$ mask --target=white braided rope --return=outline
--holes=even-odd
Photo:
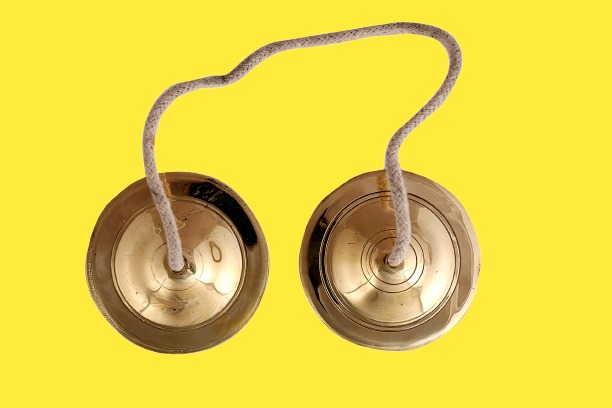
[[[402,143],[409,134],[444,102],[453,88],[461,68],[461,52],[458,44],[450,34],[436,27],[417,23],[404,23],[400,22],[294,39],[271,43],[255,51],[234,68],[230,73],[220,76],[212,76],[176,84],[164,91],[156,101],[150,111],[146,120],[143,135],[143,155],[146,177],[157,209],[161,218],[167,242],[169,267],[174,271],[181,271],[184,267],[181,241],[176,222],[160,177],[157,171],[154,153],[154,146],[157,129],[164,112],[175,99],[194,90],[227,86],[239,80],[266,58],[286,50],[334,44],[375,36],[384,36],[398,34],[414,34],[428,37],[438,40],[445,48],[449,57],[449,71],[441,86],[431,99],[405,124],[392,137],[387,147],[385,158],[385,168],[396,216],[397,238],[392,252],[388,258],[388,263],[395,267],[401,263],[409,247],[411,232],[408,199],[398,155]]]

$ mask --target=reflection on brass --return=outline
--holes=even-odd
[[[307,226],[300,253],[300,276],[309,301],[322,320],[337,334],[357,344],[381,349],[404,350],[416,348],[431,342],[452,328],[465,313],[473,297],[480,268],[480,253],[475,231],[463,207],[451,193],[432,181],[412,173],[404,172],[404,178],[409,194],[412,237],[409,251],[401,264],[393,269],[387,264],[386,257],[392,250],[395,238],[395,217],[384,170],[361,175],[347,182],[332,193],[317,207]]]
[[[159,216],[155,208],[145,179],[136,182],[119,194],[102,212],[91,238],[87,259],[87,276],[91,294],[101,312],[120,333],[138,345],[158,352],[177,353],[197,351],[214,346],[230,337],[246,324],[259,304],[268,277],[268,251],[262,231],[251,211],[234,191],[215,179],[191,173],[166,173],[164,178],[183,244],[186,267],[180,273],[172,272],[167,263],[167,251]]]

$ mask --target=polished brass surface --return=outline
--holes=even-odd
[[[335,333],[360,345],[383,349],[405,350],[419,347],[434,340],[450,329],[465,313],[473,297],[480,268],[480,253],[474,229],[464,209],[455,197],[436,183],[412,173],[404,172],[404,178],[409,194],[412,237],[409,251],[401,264],[394,268],[387,265],[386,258],[393,248],[395,236],[395,218],[384,170],[361,175],[347,182],[324,199],[312,216],[306,230],[300,254],[300,276],[309,301],[320,317]]]
[[[101,312],[114,327],[127,338],[140,346],[159,352],[175,353],[196,351],[211,347],[229,338],[247,322],[257,308],[267,281],[268,271],[268,251],[262,231],[254,216],[237,194],[227,186],[212,178],[190,173],[168,173],[162,175],[181,236],[186,267],[178,273],[172,271],[167,264],[167,252],[160,218],[155,208],[145,179],[136,182],[119,194],[103,211],[93,232],[87,258],[87,276],[91,294]]]
[[[201,324],[216,316],[230,304],[241,284],[244,266],[244,248],[229,220],[213,208],[185,198],[172,202],[173,210],[178,217],[181,237],[184,247],[183,254],[188,266],[181,274],[175,274],[168,266],[166,258],[167,252],[164,235],[159,227],[154,226],[160,222],[155,206],[146,207],[128,223],[122,233],[112,256],[115,261],[114,276],[116,287],[126,305],[143,318],[161,326],[187,327]]]

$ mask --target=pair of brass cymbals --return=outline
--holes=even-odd
[[[221,87],[238,81],[267,57],[292,49],[321,46],[372,37],[401,34],[419,35],[435,39],[446,49],[449,59],[448,73],[435,95],[390,138],[385,155],[385,170],[361,175],[344,184],[327,197],[315,211],[306,229],[300,255],[300,276],[307,296],[318,315],[337,334],[355,343],[376,348],[402,350],[418,347],[435,339],[451,328],[467,310],[473,296],[480,266],[480,254],[474,230],[462,205],[446,190],[428,179],[400,170],[399,150],[407,135],[444,103],[456,82],[462,63],[460,46],[449,33],[436,27],[418,23],[397,22],[275,42],[254,51],[226,75],[206,77],[173,85],[160,95],[149,112],[143,132],[143,158],[147,179],[134,183],[109,204],[100,217],[92,236],[88,254],[87,271],[90,291],[99,308],[112,325],[127,338],[143,347],[162,352],[191,352],[214,346],[237,332],[250,318],[259,304],[268,276],[268,252],[264,236],[254,216],[238,195],[226,185],[209,177],[186,173],[158,174],[154,151],[156,134],[162,115],[175,99],[197,89]]]
[[[256,310],[268,280],[268,248],[260,226],[246,204],[231,188],[212,178],[191,173],[167,173],[162,175],[182,239],[185,268],[177,273],[169,269],[162,225],[145,179],[132,184],[110,202],[100,216],[91,238],[87,259],[87,276],[91,295],[105,318],[127,339],[150,350],[168,353],[194,352],[211,347],[229,338],[244,326]],[[446,189],[423,177],[403,172],[411,206],[412,238],[409,251],[400,265],[392,269],[386,261],[395,240],[395,219],[384,170],[360,175],[344,184],[323,200],[313,214],[305,232],[300,255],[300,275],[305,292],[313,308],[326,325],[339,335],[355,343],[375,348],[404,350],[418,347],[435,339],[451,328],[467,310],[473,296],[480,266],[479,248],[473,228],[461,204]]]

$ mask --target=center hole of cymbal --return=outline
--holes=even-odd
[[[396,273],[400,272],[404,270],[404,260],[403,260],[396,266],[392,266],[389,262],[389,255],[391,254],[386,254],[382,259],[382,261],[379,266],[381,270],[382,270],[388,273]]]
[[[189,259],[188,254],[184,254],[183,258],[184,264],[183,269],[179,271],[173,271],[170,267],[166,256],[165,263],[166,268],[169,272],[168,276],[172,278],[176,278],[180,279],[189,277],[195,274],[195,266],[192,260]]]

